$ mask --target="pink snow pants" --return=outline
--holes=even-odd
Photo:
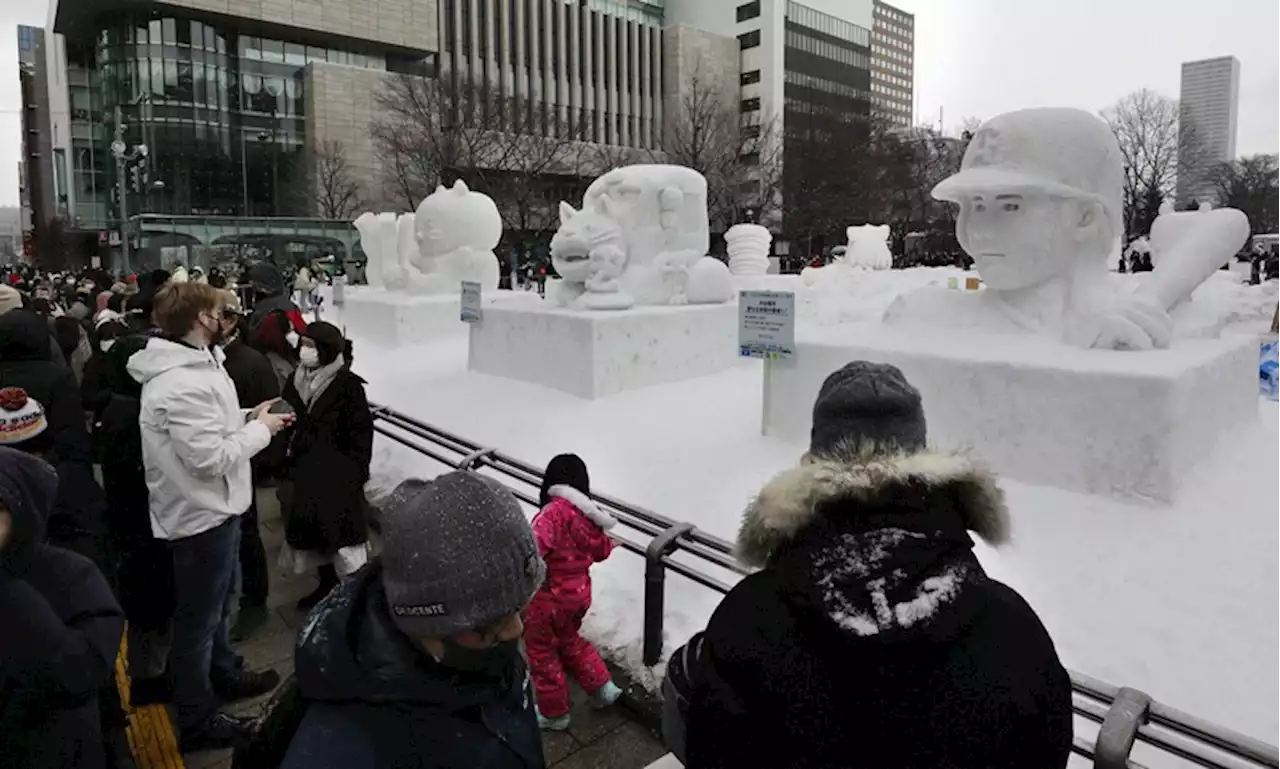
[[[590,604],[589,587],[580,598],[556,596],[546,589],[539,590],[523,614],[525,644],[539,711],[544,717],[555,718],[568,714],[571,706],[566,670],[588,694],[593,694],[612,678],[597,650],[580,635],[581,624]]]

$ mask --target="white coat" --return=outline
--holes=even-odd
[[[253,492],[249,459],[270,444],[271,432],[258,420],[246,421],[248,413],[240,409],[233,382],[221,364],[225,356],[220,348],[202,349],[161,338],[151,338],[146,347],[130,357],[127,366],[130,374],[142,384],[140,423],[152,529],[157,539],[176,540],[205,532],[248,510]]]

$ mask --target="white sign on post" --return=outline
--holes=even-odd
[[[338,275],[333,278],[332,285],[332,290],[333,304],[338,307],[342,307],[345,303],[345,290],[347,279],[345,275]]]
[[[773,360],[789,359],[795,355],[795,296],[792,292],[770,291],[744,291],[740,293],[739,310],[739,357],[752,357]]]
[[[461,321],[468,323],[479,323],[482,319],[481,294],[481,283],[473,281],[461,281]]]

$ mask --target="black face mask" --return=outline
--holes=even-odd
[[[206,326],[204,327],[206,331],[210,332],[210,350],[214,347],[221,346],[225,340],[226,335],[222,328],[222,324],[219,319],[215,324],[214,328],[211,330]]]
[[[443,654],[439,663],[457,670],[497,678],[509,669],[515,658],[519,656],[519,639],[498,642],[492,646],[481,648],[473,648],[462,645],[452,638],[447,638],[442,640]]]

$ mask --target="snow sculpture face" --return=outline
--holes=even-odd
[[[440,186],[418,205],[414,222],[415,233],[420,259],[433,259],[463,248],[491,251],[498,245],[502,234],[501,217],[493,200],[484,194],[472,192],[462,180],[457,180],[451,189]]]
[[[1105,273],[1107,260],[1120,229],[1122,162],[1115,135],[1103,121],[1080,109],[1044,108],[1005,113],[985,123],[974,136],[965,154],[960,172],[935,186],[933,197],[960,204],[956,235],[962,247],[972,257],[984,282],[995,290],[1015,290],[1041,284],[1080,269]]]
[[[561,225],[552,238],[550,249],[553,266],[563,280],[573,283],[583,283],[597,270],[621,273],[625,260],[626,246],[622,228],[614,217],[613,204],[609,195],[601,195],[581,211],[576,211],[568,204],[562,202],[560,206]],[[613,273],[605,277],[618,277]]]

